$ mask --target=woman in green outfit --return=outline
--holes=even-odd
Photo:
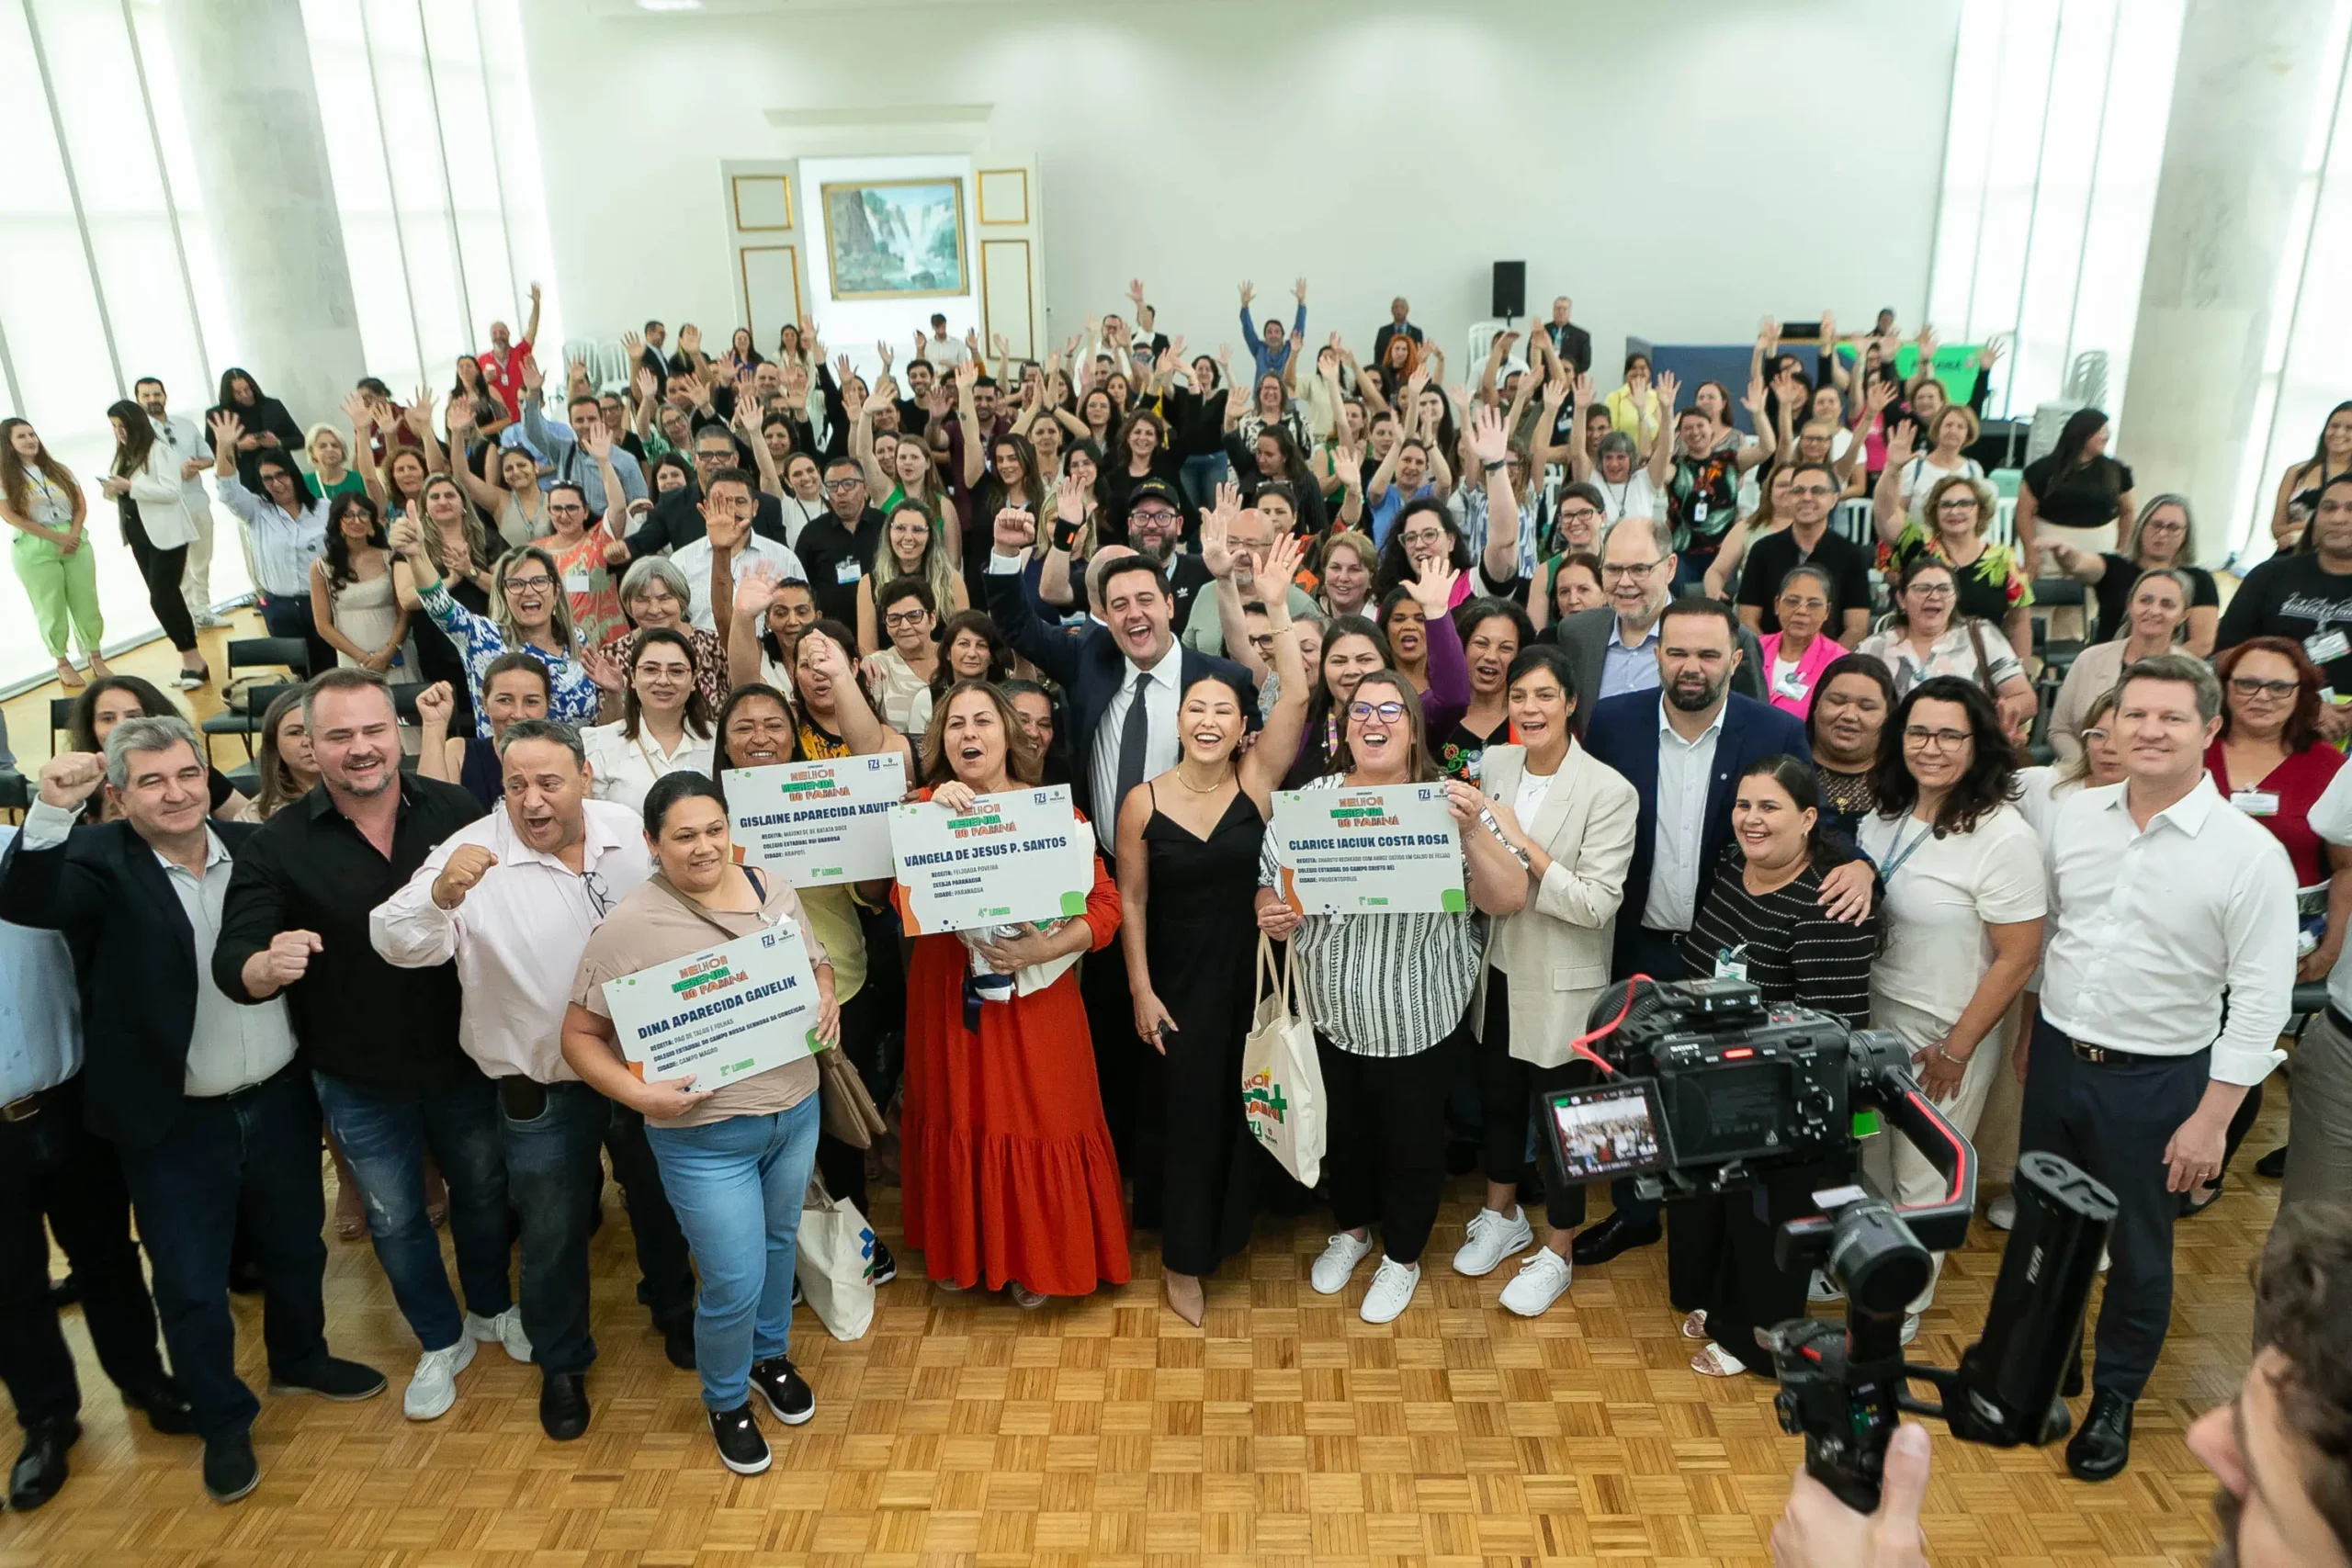
[[[0,517],[16,530],[11,545],[12,565],[29,599],[41,637],[57,663],[58,679],[68,690],[83,687],[84,679],[69,656],[68,624],[87,656],[91,674],[102,678],[110,673],[100,653],[103,625],[98,604],[95,555],[85,547],[86,502],[73,474],[48,452],[28,420],[10,418],[0,422]]]

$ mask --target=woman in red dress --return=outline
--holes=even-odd
[[[1035,991],[984,1000],[972,985],[976,956],[1000,976],[1105,948],[1115,937],[1120,914],[1117,890],[1097,858],[1083,917],[971,947],[956,932],[917,935],[908,977],[902,1146],[902,1216],[906,1241],[922,1253],[928,1277],[944,1289],[1004,1288],[1023,1309],[1130,1279],[1127,1230],[1117,1168],[1102,1108],[1086,1019],[1071,967]],[[948,689],[921,742],[927,798],[952,811],[967,810],[974,797],[1038,784],[1039,756],[1003,695],[983,681],[965,680]]]

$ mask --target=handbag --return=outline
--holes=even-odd
[[[876,1247],[875,1234],[854,1203],[846,1198],[833,1199],[813,1172],[800,1217],[795,1258],[795,1273],[808,1304],[834,1338],[847,1341],[863,1337],[872,1325],[876,1290],[872,1279]]]
[[[856,1067],[838,1046],[819,1049],[815,1054],[820,1077],[820,1126],[823,1132],[854,1149],[866,1150],[888,1127]]]
[[[1258,949],[1256,996],[1251,1025],[1244,1047],[1240,1086],[1245,1121],[1253,1135],[1301,1185],[1313,1188],[1319,1180],[1319,1162],[1326,1151],[1326,1102],[1314,1032],[1296,982],[1295,945],[1287,948],[1279,977],[1275,977],[1271,940],[1261,932]],[[1270,995],[1269,979],[1277,981]]]
[[[1973,616],[1966,618],[1966,628],[1977,662],[1978,681],[1988,695],[1997,700],[1999,693],[1993,677],[1984,638],[1984,622]]]

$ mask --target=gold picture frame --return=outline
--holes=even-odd
[[[793,230],[791,176],[786,174],[738,174],[730,175],[730,193],[736,229],[743,232],[784,232]],[[756,204],[759,187],[772,184],[780,189],[774,201],[784,220],[779,223],[752,222],[745,215],[745,186],[752,185]]]
[[[968,294],[970,272],[963,178],[951,175],[910,179],[827,182],[820,186],[830,292],[836,300],[954,297]],[[886,238],[910,247],[905,254],[884,244]]]

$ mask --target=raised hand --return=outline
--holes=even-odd
[[[1057,484],[1055,494],[1055,506],[1057,525],[1074,526],[1082,521],[1088,509],[1089,500],[1087,489],[1071,476],[1065,474]]]
[[[1568,400],[1571,389],[1570,378],[1559,361],[1555,360],[1555,368],[1546,378],[1542,395],[1542,403],[1546,410],[1554,412]]]
[[[839,385],[846,389],[853,378],[852,363],[846,353],[842,353],[835,360],[836,379]]]
[[[1509,434],[1499,412],[1491,405],[1483,405],[1474,416],[1469,433],[1469,441],[1472,453],[1484,465],[1489,466],[1509,460]]]
[[[629,363],[635,365],[641,359],[645,340],[640,333],[634,332],[625,332],[620,341]]]
[[[1297,535],[1285,533],[1276,537],[1270,546],[1264,568],[1256,574],[1263,592],[1270,621],[1278,626],[1288,623],[1285,589],[1296,577],[1306,549],[1306,540]]]
[[[968,351],[975,355],[978,355],[980,345],[977,327],[968,328],[964,337],[965,344]]]
[[[424,553],[422,531],[413,516],[404,514],[391,523],[388,536],[389,547],[395,551],[413,558],[422,557]]]
[[[614,448],[614,437],[611,432],[603,428],[600,423],[593,432],[582,435],[579,439],[580,447],[593,459],[600,463],[608,458]]]
[[[1669,370],[1658,376],[1656,382],[1656,389],[1661,410],[1666,414],[1670,416],[1677,408],[1679,387],[1679,378]]]
[[[594,684],[603,691],[617,694],[625,690],[625,677],[618,662],[614,657],[601,649],[583,649],[577,656],[583,671]]]
[[[847,657],[840,645],[829,637],[820,637],[813,639],[804,639],[808,645],[795,656],[803,660],[813,673],[825,677],[833,691],[847,689],[853,678]]]
[[[1295,280],[1293,291],[1295,299],[1301,306],[1305,303],[1307,291],[1307,281],[1303,276]]]
[[[753,566],[737,581],[732,598],[733,612],[736,615],[757,625],[773,604],[777,592],[778,580],[773,566],[762,562]]]
[[[967,360],[954,367],[953,377],[958,389],[959,396],[973,389],[979,377],[980,367],[973,360]]]
[[[990,336],[991,352],[1000,359],[1008,358],[1010,355],[1009,343],[1002,333],[995,333]]]
[[[408,407],[405,416],[412,427],[422,433],[430,431],[435,396],[428,387],[419,386],[413,394],[412,403]]]
[[[1976,356],[1976,364],[1980,368],[1989,371],[1996,366],[2004,353],[2003,345],[1996,340],[1989,341],[1981,347]]]
[[[1199,525],[1199,537],[1202,560],[1215,579],[1223,580],[1233,576],[1236,565],[1236,556],[1229,544],[1230,528],[1240,513],[1238,488],[1228,481],[1219,487],[1215,506],[1202,513]]]
[[[431,902],[445,912],[455,911],[488,871],[498,863],[497,856],[484,845],[467,843],[455,848],[430,888]]]
[[[1428,618],[1450,614],[1453,589],[1462,574],[1446,555],[1440,554],[1417,562],[1417,577],[1405,584]]]
[[[1882,379],[1872,383],[1865,394],[1865,404],[1872,414],[1880,413],[1894,401],[1896,389],[1891,380]]]
[[[533,355],[525,355],[523,362],[521,375],[521,384],[526,396],[537,396],[543,389],[544,377]]]
[[[1030,513],[1023,509],[1007,507],[999,511],[993,520],[992,535],[996,554],[1007,556],[1023,555],[1034,544],[1035,537],[1035,520]]]
[[[40,774],[40,794],[42,803],[62,809],[77,808],[105,782],[106,769],[104,755],[96,752],[68,752],[54,756],[42,765]]]
[[[888,372],[893,363],[893,351],[886,341],[877,339],[876,346],[880,364],[885,374]]]
[[[243,433],[242,422],[234,413],[224,411],[211,414],[208,422],[212,434],[214,449],[218,453],[223,453],[238,448]],[[356,393],[345,400],[347,405],[356,400]],[[366,428],[364,424],[357,428],[364,434]]]
[[[681,325],[678,341],[681,352],[692,355],[699,350],[701,339],[698,327],[691,323]]]
[[[1579,408],[1589,406],[1595,400],[1595,386],[1589,372],[1578,372],[1572,381],[1572,389],[1575,405]]]
[[[1245,280],[1238,285],[1239,300],[1244,309],[1253,301],[1254,292],[1252,284]]]
[[[1138,312],[1145,305],[1146,292],[1144,285],[1139,278],[1131,279],[1125,295]]]
[[[446,734],[454,710],[454,694],[447,682],[435,682],[421,690],[416,696],[416,706],[421,728],[442,729]]]
[[[447,425],[453,438],[473,429],[477,423],[472,398],[463,396],[452,396],[447,416]]]
[[[1361,484],[1363,448],[1341,446],[1332,449],[1331,459],[1334,471],[1341,479],[1344,485],[1352,487]]]
[[[1913,420],[1906,418],[1896,421],[1885,439],[1887,467],[1899,468],[1909,460],[1915,450],[1918,428]]]
[[[650,402],[659,395],[660,378],[651,368],[640,367],[635,376],[635,384],[641,401]]]
[[[1742,400],[1744,405],[1759,424],[1763,419],[1766,401],[1766,390],[1764,383],[1760,376],[1750,378],[1746,394]]]

